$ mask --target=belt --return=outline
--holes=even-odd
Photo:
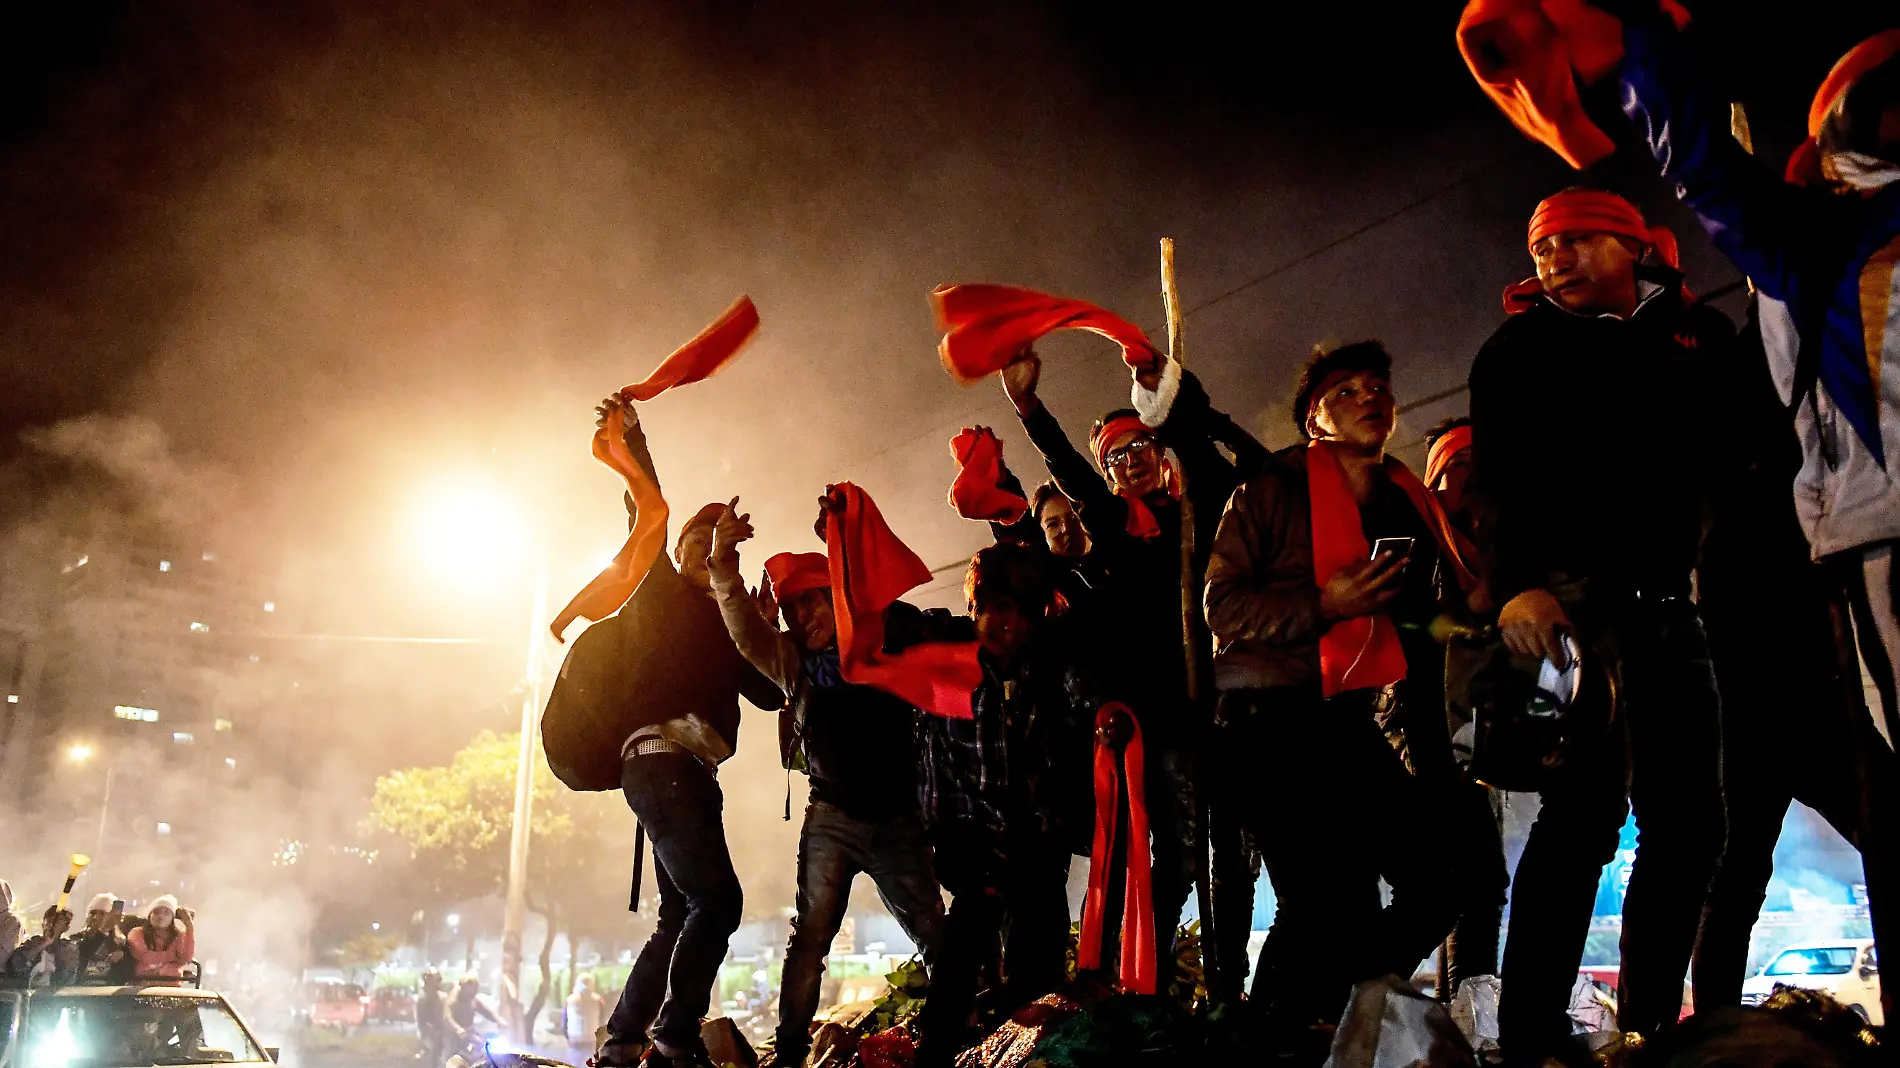
[[[638,756],[658,754],[680,754],[698,757],[685,747],[663,737],[647,737],[635,741],[631,755]]]

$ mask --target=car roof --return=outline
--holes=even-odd
[[[1796,943],[1786,946],[1780,951],[1851,948],[1866,948],[1875,944],[1872,939],[1844,939]]]
[[[70,986],[34,988],[31,992],[37,997],[91,997],[154,996],[204,1000],[218,1000],[221,996],[213,991],[167,985],[142,985],[101,986],[77,985]]]

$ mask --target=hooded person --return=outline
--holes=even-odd
[[[139,981],[176,981],[182,978],[186,967],[195,959],[195,918],[190,910],[179,910],[176,898],[168,894],[153,899],[144,922],[127,936],[127,949],[133,960],[132,977]]]
[[[738,514],[736,498],[717,519],[709,564],[713,594],[730,637],[746,660],[783,693],[791,714],[782,720],[781,757],[785,768],[805,771],[811,787],[800,835],[795,913],[784,965],[773,1064],[799,1066],[811,1048],[810,1025],[819,1005],[825,959],[846,915],[853,878],[868,873],[885,904],[930,965],[935,960],[945,912],[918,803],[913,737],[918,710],[882,690],[844,680],[827,558],[823,553],[778,553],[765,562],[769,591],[783,617],[784,629],[766,615],[740,575],[739,545],[754,536],[749,514]],[[900,601],[885,611],[887,616],[917,612]]]
[[[420,976],[420,989],[415,1003],[414,1018],[418,1038],[422,1047],[420,1055],[424,1068],[441,1068],[447,1055],[449,1038],[449,1020],[447,1012],[447,1000],[443,991],[441,973],[431,966]],[[595,1040],[590,1032],[587,1040],[590,1044]]]
[[[707,504],[679,530],[672,560],[659,553],[623,608],[594,627],[610,627],[619,656],[608,679],[626,692],[591,694],[571,687],[580,678],[582,649],[592,630],[578,638],[550,698],[546,724],[566,702],[610,711],[611,722],[594,721],[590,736],[618,754],[620,788],[652,847],[659,902],[656,925],[637,957],[595,1060],[599,1065],[624,1068],[643,1061],[650,1068],[702,1064],[707,1058],[699,1032],[729,940],[741,919],[743,896],[726,842],[722,793],[715,771],[736,750],[741,694],[761,709],[776,709],[784,698],[735,648],[715,602],[708,559],[724,504]],[[623,443],[657,498],[658,480],[643,431],[628,402],[616,394],[600,404],[600,425],[621,424]],[[639,506],[629,492],[630,529],[641,529]]]
[[[1443,728],[1442,653],[1428,635],[1440,607],[1435,575],[1441,565],[1462,575],[1444,519],[1418,479],[1384,449],[1395,422],[1390,355],[1374,340],[1316,353],[1303,372],[1293,403],[1294,420],[1307,443],[1275,455],[1235,491],[1220,520],[1205,585],[1205,607],[1216,643],[1215,674],[1230,766],[1217,770],[1250,783],[1239,816],[1263,853],[1279,907],[1255,968],[1251,1002],[1261,1016],[1257,1036],[1275,1055],[1321,1055],[1325,1028],[1339,1019],[1354,985],[1389,973],[1407,978],[1451,929],[1456,906],[1443,844],[1455,828],[1415,822],[1411,813],[1440,806],[1450,758]],[[1417,779],[1382,733],[1381,714],[1404,729]],[[1391,905],[1381,906],[1381,878],[1391,887]]]
[[[0,880],[0,960],[4,960],[6,955],[10,955],[22,940],[22,925],[18,916],[13,912],[14,898],[11,886],[6,880]]]
[[[77,982],[113,984],[122,982],[131,976],[132,961],[118,923],[122,910],[121,900],[109,892],[100,892],[88,902],[85,928],[70,937],[77,951]]]
[[[1640,835],[1623,915],[1618,1021],[1623,1030],[1646,1033],[1675,1022],[1703,899],[1723,841],[1719,706],[1705,636],[1690,594],[1702,517],[1721,438],[1705,398],[1712,373],[1733,346],[1733,327],[1717,310],[1687,303],[1669,238],[1648,226],[1634,205],[1610,192],[1569,188],[1542,201],[1531,218],[1526,244],[1537,275],[1506,290],[1507,319],[1481,348],[1470,370],[1472,485],[1482,509],[1488,582],[1506,647],[1527,663],[1570,667],[1572,643],[1581,647],[1584,675],[1617,678],[1614,727],[1585,734],[1541,783],[1542,805],[1516,870],[1502,974],[1500,1038],[1508,1056],[1536,1059],[1569,1042],[1568,1007],[1601,868],[1612,859],[1632,806]]]
[[[1127,695],[1148,747],[1146,801],[1153,832],[1152,881],[1157,942],[1163,961],[1170,960],[1181,913],[1197,879],[1207,878],[1197,859],[1197,831],[1196,760],[1213,720],[1206,624],[1196,596],[1184,612],[1183,589],[1199,590],[1221,510],[1241,478],[1267,460],[1268,451],[1212,404],[1197,378],[1171,359],[1133,370],[1132,409],[1113,410],[1093,425],[1089,440],[1093,462],[1078,451],[1039,395],[1041,359],[1029,349],[1001,371],[1005,391],[1058,488],[1074,510],[1110,583],[1099,600],[1101,611],[1121,624],[1127,646],[1115,650],[1106,684]],[[1194,518],[1191,549],[1183,576],[1183,487]],[[1195,656],[1192,688],[1187,650]],[[1165,457],[1172,449],[1178,468]]]

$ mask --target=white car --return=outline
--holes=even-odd
[[[1883,1024],[1878,963],[1874,943],[1868,939],[1844,939],[1839,941],[1806,943],[1789,946],[1770,959],[1759,974],[1745,981],[1742,1000],[1745,1005],[1758,1005],[1771,995],[1778,985],[1825,991],[1875,1026]]]
[[[251,1064],[261,1068],[272,1068],[278,1051],[260,1044],[221,995],[186,986],[80,986],[0,990],[0,1068],[146,1068],[214,1064]]]

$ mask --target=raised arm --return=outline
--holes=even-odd
[[[1321,607],[1321,593],[1311,574],[1272,574],[1271,563],[1282,547],[1280,531],[1300,518],[1292,513],[1294,501],[1285,480],[1269,472],[1240,486],[1228,502],[1217,529],[1206,577],[1205,608],[1208,624],[1221,649],[1243,641],[1291,644],[1315,640],[1329,627]]]
[[[1173,361],[1167,361],[1152,375],[1153,385],[1138,376],[1133,391],[1134,406],[1145,423],[1156,428],[1157,439],[1172,450],[1181,463],[1189,494],[1198,509],[1217,516],[1239,483],[1264,468],[1272,454],[1228,415],[1212,407],[1210,399],[1198,378]],[[1217,446],[1224,445],[1234,454],[1231,462]]]
[[[1074,446],[1055,417],[1044,406],[1037,392],[1041,360],[1032,350],[1000,372],[1006,392],[1032,442],[1038,450],[1057,485],[1075,504],[1085,527],[1099,543],[1126,530],[1128,505],[1115,494],[1102,474]]]
[[[1854,235],[1858,201],[1786,183],[1746,152],[1729,133],[1729,104],[1715,96],[1694,55],[1694,30],[1679,33],[1666,17],[1628,20],[1624,34],[1625,54],[1616,74],[1622,110],[1684,202],[1694,211],[1717,246],[1768,295],[1788,303],[1803,299],[1796,290],[1804,268],[1846,261],[1849,251],[1844,243]]]
[[[800,670],[799,652],[792,638],[762,614],[758,602],[748,590],[740,573],[739,544],[754,537],[749,515],[736,513],[737,497],[716,523],[712,553],[708,560],[713,594],[730,637],[743,657],[788,699],[794,695]]]
[[[989,522],[989,526],[996,542],[1022,544],[1041,548],[1045,543],[1039,521],[1032,507],[1014,523]],[[1004,462],[998,482],[998,488],[1028,501],[1029,497],[1020,479]]]

